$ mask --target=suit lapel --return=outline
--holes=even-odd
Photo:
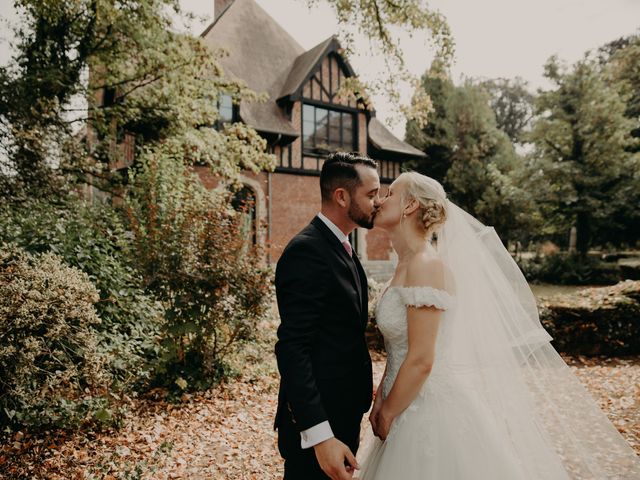
[[[360,279],[362,311],[364,319],[363,320],[365,328],[368,321],[368,284],[367,280],[366,273],[363,268],[357,255],[354,254],[353,259],[359,274]]]
[[[358,268],[356,264],[357,255],[354,250],[353,257],[349,257],[346,253],[346,257],[351,271],[354,278],[355,283],[361,303],[362,303],[363,294],[362,287],[361,275],[359,273]]]
[[[358,310],[362,313],[362,300],[363,296],[361,279],[354,260],[357,256],[354,251],[353,258],[349,256],[345,249],[336,236],[321,219],[316,216],[311,222],[317,229],[321,231],[333,249],[335,250],[342,261],[347,267],[351,273],[353,283],[358,295],[360,302],[358,302]]]

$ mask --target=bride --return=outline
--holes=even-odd
[[[539,322],[535,300],[521,272],[502,245],[496,233],[446,199],[442,186],[434,179],[412,172],[402,174],[390,187],[375,218],[375,225],[388,231],[399,260],[394,276],[378,302],[376,316],[388,354],[386,369],[369,416],[373,433],[361,449],[359,478],[366,480],[401,480],[640,479],[640,461],[590,397],[550,343],[551,339]]]

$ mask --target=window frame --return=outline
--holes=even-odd
[[[353,151],[357,151],[359,142],[358,133],[359,126],[358,117],[359,110],[355,108],[323,102],[306,98],[301,98],[301,117],[300,121],[301,129],[301,157],[317,156],[324,157],[329,154],[339,150]],[[304,147],[308,143],[305,142],[304,129],[305,117],[304,110],[307,105],[314,108],[314,118],[313,123],[316,124],[315,117],[315,111],[319,108],[327,111],[327,141],[330,142],[331,138],[330,131],[330,127],[328,122],[331,115],[329,112],[336,112],[341,115],[340,124],[340,147],[331,148],[331,143],[327,143],[327,148],[320,148],[316,146],[309,148]],[[350,115],[352,120],[352,139],[350,145],[343,145],[344,130],[343,126],[345,114]]]
[[[233,102],[233,97],[229,94],[221,93],[217,101],[216,106],[220,115],[222,102],[223,97],[231,99],[231,119],[224,119],[219,116],[216,120],[213,126],[217,130],[221,130],[224,125],[229,123],[233,123],[238,121],[239,113],[239,106]]]

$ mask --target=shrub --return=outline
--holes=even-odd
[[[576,293],[561,295],[542,301],[539,306],[541,322],[553,338],[555,348],[563,352],[571,354],[598,355],[640,355],[640,281],[627,280],[612,286],[586,289]]]
[[[100,354],[94,326],[101,322],[94,307],[99,298],[98,292],[85,273],[63,264],[59,257],[51,253],[31,255],[15,247],[4,244],[0,249],[0,424],[47,425],[67,427],[86,421],[88,416],[95,413],[100,419],[106,404],[105,399],[93,394],[99,386],[108,385],[110,379],[105,367],[105,358]]]
[[[619,267],[614,263],[608,263],[589,256],[583,257],[577,254],[564,254],[560,253],[535,257],[529,260],[520,260],[520,267],[528,281],[537,282],[545,282],[557,284],[577,285],[600,284],[612,284],[622,280],[623,276]]]
[[[184,389],[198,389],[205,388],[231,373],[223,359],[239,345],[238,341],[251,338],[259,321],[268,313],[272,296],[271,270],[263,261],[264,256],[258,247],[250,245],[250,240],[243,232],[242,216],[231,209],[228,198],[205,189],[196,175],[168,155],[157,153],[143,156],[139,168],[131,178],[131,191],[126,204],[135,248],[135,256],[148,288],[164,303],[166,310],[164,337],[165,356],[163,365],[158,371],[158,378],[163,384]]]
[[[124,228],[122,219],[117,210],[108,204],[92,204],[71,195],[62,198],[51,199],[47,201],[34,199],[21,203],[6,203],[0,206],[0,241],[11,242],[32,253],[51,252],[60,256],[66,263],[85,272],[98,290],[100,297],[95,307],[101,322],[92,326],[97,331],[99,347],[109,358],[109,367],[120,387],[124,388],[148,378],[152,363],[159,355],[158,334],[162,318],[162,312],[156,300],[144,291],[142,279],[130,262],[130,235]]]
[[[368,282],[368,293],[369,297],[368,310],[368,316],[369,320],[366,328],[365,335],[369,348],[376,351],[384,351],[384,339],[377,325],[376,318],[375,319],[377,305],[380,300],[380,298],[383,294],[387,284],[380,283],[369,277]]]

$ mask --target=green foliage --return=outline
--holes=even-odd
[[[593,285],[612,284],[621,280],[623,276],[621,271],[616,263],[608,263],[589,256],[585,257],[575,254],[558,253],[549,255],[537,256],[528,260],[520,260],[519,265],[528,281],[570,285]]]
[[[625,115],[631,122],[631,135],[634,140],[624,148],[636,157],[636,162],[630,159],[628,169],[624,170],[614,199],[615,205],[607,233],[601,232],[596,232],[596,241],[602,242],[606,241],[617,245],[626,244],[632,245],[640,239],[640,212],[637,207],[640,203],[640,171],[637,167],[640,156],[640,104],[640,47],[640,34],[620,39],[611,53],[605,65],[605,74],[613,87],[617,89],[626,106]]]
[[[262,255],[248,244],[249,240],[242,233],[242,216],[230,209],[228,201],[221,195],[206,190],[193,172],[172,158],[170,151],[161,148],[142,155],[140,167],[131,177],[131,190],[126,203],[138,268],[143,274],[147,288],[163,301],[166,307],[164,335],[166,354],[163,367],[158,372],[167,385],[184,389],[202,388],[230,374],[223,359],[237,346],[239,340],[251,338],[259,320],[267,314],[271,297],[271,269],[262,263]]]
[[[496,228],[504,242],[513,241],[525,243],[537,236],[544,219],[541,215],[531,185],[536,178],[530,174],[527,166],[521,157],[510,161],[501,167],[494,163],[490,163],[487,167],[487,185],[477,204],[477,215],[483,222]]]
[[[369,300],[368,309],[368,321],[365,332],[366,341],[369,349],[380,352],[380,351],[384,351],[384,338],[378,327],[375,316],[377,304],[379,303],[381,295],[383,294],[385,285],[369,278],[368,283]]]
[[[629,225],[638,221],[637,210],[631,200],[637,197],[638,175],[640,158],[630,153],[629,148],[634,142],[630,133],[639,119],[631,120],[625,116],[625,101],[606,79],[600,67],[588,56],[569,69],[564,68],[555,58],[551,58],[545,67],[545,76],[555,84],[555,89],[539,93],[536,103],[537,116],[529,139],[534,142],[533,169],[542,173],[536,188],[538,198],[551,231],[568,231],[571,224],[577,227],[577,250],[584,256],[593,242],[603,243],[608,240],[618,243],[624,238],[632,242],[632,238],[624,234]]]
[[[412,86],[419,85],[418,79],[405,66],[405,53],[401,47],[399,33],[403,31],[413,35],[425,34],[435,48],[435,56],[439,64],[447,65],[452,62],[455,46],[449,27],[444,16],[422,0],[303,0],[310,5],[326,3],[335,11],[338,22],[340,39],[347,56],[354,54],[355,35],[356,31],[368,38],[371,48],[369,53],[383,58],[385,62],[385,69],[371,81],[366,83],[357,78],[352,78],[348,83],[349,90],[356,94],[356,98],[362,95],[361,92],[383,92],[393,105],[398,106],[398,112],[424,126],[431,109],[431,100],[421,89],[417,89],[410,105],[401,105],[398,85],[402,83]]]
[[[274,158],[265,152],[265,143],[251,128],[241,125],[221,131],[210,128],[218,118],[217,101],[221,93],[230,94],[235,101],[259,101],[261,97],[249,91],[243,83],[226,78],[218,63],[222,52],[211,51],[201,39],[178,33],[172,27],[173,17],[182,15],[176,0],[137,0],[125,3],[112,0],[64,2],[58,0],[19,0],[16,5],[22,21],[16,32],[16,56],[9,65],[0,69],[0,145],[7,154],[0,176],[3,191],[15,195],[45,196],[52,191],[65,191],[69,182],[96,183],[102,190],[117,191],[120,177],[109,174],[115,164],[122,164],[122,151],[117,145],[127,133],[133,135],[137,147],[169,142],[190,161],[211,165],[215,173],[231,177],[242,168],[253,169],[272,168]],[[81,107],[83,98],[88,102],[88,109]]]
[[[457,87],[436,65],[423,76],[423,87],[434,100],[434,113],[429,124],[423,128],[410,120],[407,125],[407,141],[427,153],[426,159],[415,162],[413,168],[442,182],[450,197],[463,208],[484,222],[494,226],[504,240],[525,240],[541,221],[532,193],[528,188],[530,177],[523,158],[517,155],[509,138],[504,132],[497,128],[495,115],[489,104],[489,97],[482,87],[468,81]]]
[[[209,165],[212,174],[232,183],[242,170],[258,171],[273,168],[274,157],[266,152],[266,141],[244,124],[230,124],[218,131],[212,127],[218,117],[217,101],[221,93],[230,94],[235,102],[262,100],[242,83],[226,78],[217,61],[225,53],[212,51],[201,39],[177,33],[172,27],[173,18],[182,14],[175,0],[136,0],[124,3],[111,0],[82,0],[75,2],[21,0],[15,5],[22,19],[16,34],[16,55],[8,66],[0,68],[0,146],[5,153],[0,171],[0,240],[13,242],[29,252],[53,252],[88,275],[101,296],[95,306],[101,322],[93,326],[99,351],[114,381],[111,389],[128,389],[148,381],[150,373],[180,365],[170,382],[180,375],[189,379],[189,389],[199,386],[191,379],[229,375],[222,359],[237,339],[251,337],[252,322],[263,314],[270,289],[267,269],[254,265],[258,261],[249,248],[236,248],[242,236],[233,237],[235,220],[216,210],[227,206],[214,202],[197,202],[185,209],[172,202],[172,183],[161,183],[166,194],[155,206],[186,217],[193,225],[174,218],[155,226],[167,234],[167,225],[180,226],[182,235],[147,245],[164,249],[157,255],[182,259],[175,273],[171,261],[157,266],[169,276],[160,278],[151,272],[153,255],[138,257],[144,243],[140,230],[123,224],[120,211],[108,204],[88,204],[65,192],[77,190],[77,184],[91,184],[106,192],[122,195],[122,177],[111,173],[115,166],[123,166],[120,144],[125,135],[133,135],[142,163],[159,152],[175,165]],[[220,254],[217,243],[207,249],[205,234],[213,232],[218,224],[223,245]],[[125,200],[131,211],[138,198]],[[107,410],[102,409],[97,418],[108,419]],[[196,196],[208,197],[201,185]],[[179,369],[192,368],[190,375]],[[166,281],[173,272],[175,282]],[[77,102],[86,99],[87,108]]]
[[[211,50],[202,39],[179,33],[173,27],[175,19],[184,15],[177,0],[137,0],[126,2],[111,0],[82,0],[71,2],[56,0],[18,0],[15,6],[21,18],[15,33],[16,54],[8,66],[0,68],[0,147],[6,154],[0,180],[3,192],[24,196],[42,195],[66,189],[69,182],[91,183],[106,191],[118,191],[119,177],[111,174],[114,165],[122,165],[123,153],[118,144],[132,134],[138,152],[151,145],[170,142],[189,161],[207,164],[217,173],[232,178],[242,168],[253,170],[272,169],[275,163],[273,156],[265,152],[265,143],[252,129],[240,124],[220,132],[209,127],[218,119],[217,100],[222,93],[230,94],[235,103],[260,101],[262,97],[246,88],[245,84],[226,77],[218,62],[224,52]],[[387,0],[343,1],[327,0],[335,10],[347,52],[353,48],[353,25],[372,41],[372,48],[383,53],[391,73],[366,88],[385,90],[392,98],[399,99],[397,81],[413,82],[413,76],[406,69],[396,30],[401,28],[410,32],[427,32],[436,47],[439,60],[447,64],[453,56],[453,43],[445,18],[419,0]],[[430,101],[419,91],[406,111],[421,122],[430,107]],[[353,89],[364,92],[357,81]],[[87,110],[81,103],[88,101]]]
[[[432,99],[432,111],[426,126],[422,126],[416,121],[408,120],[406,126],[406,141],[426,153],[429,164],[419,163],[414,166],[417,170],[430,176],[443,183],[447,172],[451,165],[454,142],[453,126],[449,114],[448,102],[456,88],[447,75],[438,69],[438,65],[434,64],[428,72],[422,76],[422,87]]]
[[[453,137],[452,162],[444,180],[445,188],[459,205],[473,215],[478,215],[477,203],[481,198],[489,182],[488,167],[492,164],[498,168],[509,163],[514,157],[512,147],[505,134],[496,130],[494,114],[488,105],[488,98],[482,90],[468,81],[454,90],[449,100],[448,111],[452,127]]]
[[[600,49],[601,56],[600,61],[604,66],[610,82],[618,89],[626,104],[625,116],[630,119],[637,119],[640,115],[640,72],[638,68],[640,61],[640,35],[631,35],[609,43]],[[633,138],[640,138],[640,126],[635,124],[631,132]],[[640,141],[630,146],[631,151],[640,152]]]
[[[70,195],[58,199],[56,203],[35,199],[22,202],[5,203],[0,206],[0,241],[11,242],[31,253],[52,252],[64,259],[65,263],[86,273],[99,292],[99,299],[95,307],[101,322],[91,327],[97,332],[100,350],[107,356],[109,368],[121,387],[128,387],[149,377],[150,363],[159,355],[158,337],[162,318],[162,310],[155,300],[143,290],[142,280],[130,261],[129,233],[125,230],[117,211],[107,204],[91,204]]]
[[[523,139],[522,135],[528,126],[533,116],[533,106],[534,96],[529,91],[527,82],[521,78],[517,77],[512,80],[503,78],[497,79],[492,79],[481,82],[480,85],[490,96],[490,105],[495,115],[497,128],[506,133],[513,143],[521,143]]]
[[[84,422],[99,422],[109,420],[100,416],[100,411],[106,411],[106,403],[98,390],[110,385],[110,376],[106,368],[106,359],[98,347],[98,338],[93,327],[101,322],[93,305],[99,298],[98,293],[87,275],[77,269],[64,265],[60,257],[53,254],[30,255],[19,249],[5,244],[0,250],[0,423],[39,426],[71,427]]]

